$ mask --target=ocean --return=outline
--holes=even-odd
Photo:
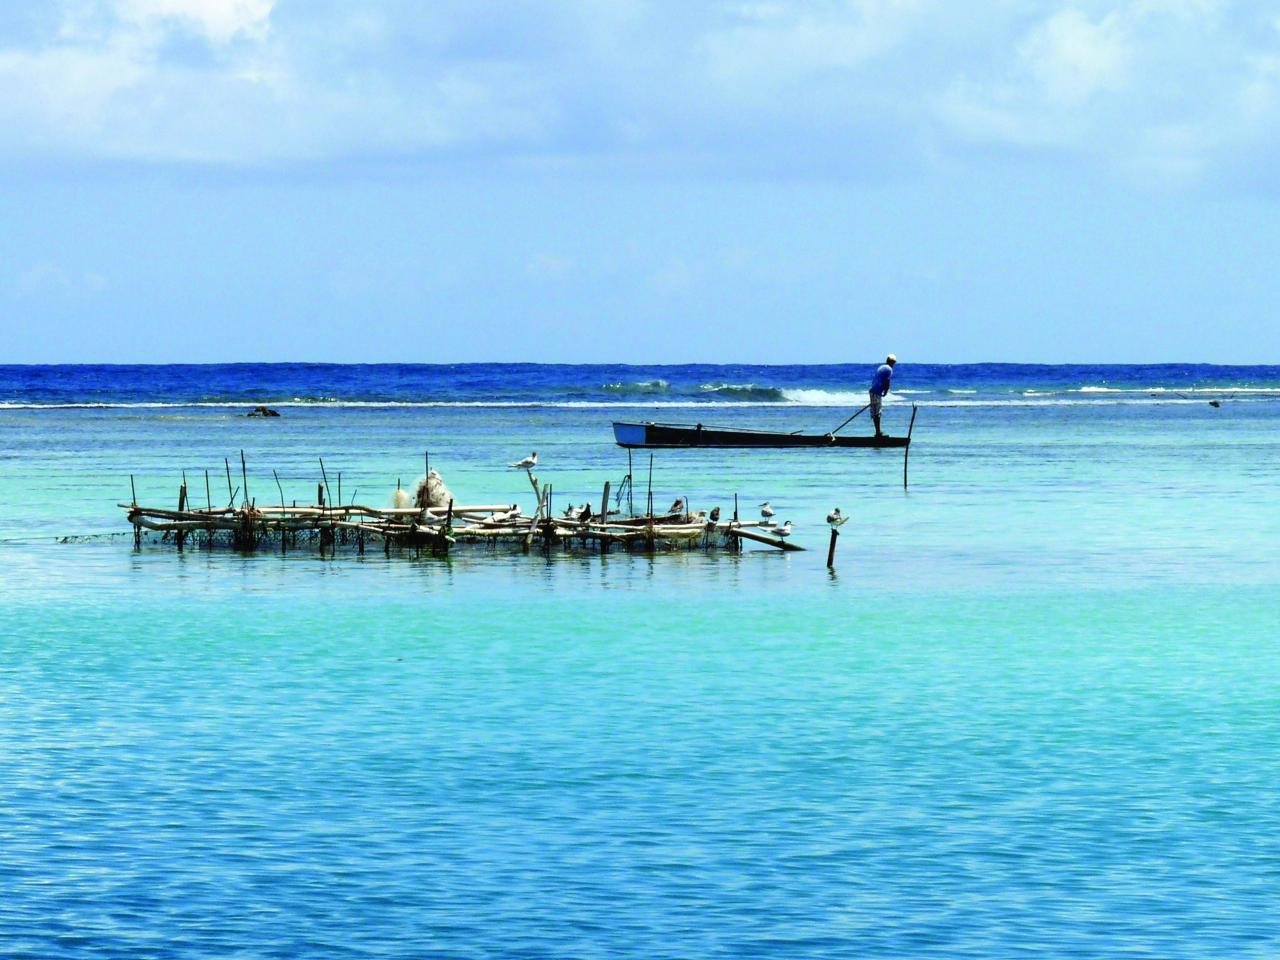
[[[311,500],[324,463],[357,501],[380,504],[423,472],[424,453],[461,500],[533,504],[527,478],[505,465],[535,450],[560,503],[594,501],[629,470],[611,419],[676,421],[826,432],[863,404],[873,363],[832,366],[309,365],[0,367],[0,944],[3,958],[416,957],[1274,957],[1280,950],[1274,903],[1280,884],[1280,507],[1280,367],[929,365],[900,363],[884,427],[899,434],[917,407],[907,491],[900,450],[656,451],[653,500],[753,513],[767,499],[807,551],[526,556],[458,548],[451,557],[207,552],[133,543],[120,501],[174,504],[184,470],[197,504],[226,497],[225,463],[245,456],[254,497]],[[830,572],[824,515],[837,505],[849,516]],[[245,418],[257,403],[279,409],[279,419]],[[633,471],[643,489],[650,458],[637,451]],[[845,430],[870,432],[865,413]]]

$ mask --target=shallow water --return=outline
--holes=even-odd
[[[320,457],[361,500],[383,502],[396,481],[417,478],[424,448],[461,498],[531,503],[526,479],[502,465],[535,447],[559,501],[588,499],[626,472],[626,453],[609,443],[609,417],[666,418],[662,408],[299,405],[275,421],[245,420],[228,407],[25,407],[0,410],[0,550],[5,638],[0,644],[0,955],[18,957],[1116,956],[1272,956],[1280,939],[1271,904],[1280,880],[1275,745],[1280,728],[1280,517],[1275,498],[1280,406],[1266,401],[1020,404],[1024,384],[952,376],[940,389],[977,389],[985,404],[922,406],[906,494],[897,452],[660,452],[655,459],[654,502],[687,495],[696,507],[772,502],[809,552],[541,558],[462,550],[449,559],[176,552],[118,537],[59,544],[54,538],[122,531],[131,473],[141,502],[175,500],[182,469],[200,503],[208,467],[216,500],[225,458],[246,450],[252,495],[275,501],[274,467],[289,499],[313,495]],[[791,404],[715,408],[720,422],[833,427],[848,411]],[[849,514],[834,576],[825,569],[825,511],[838,504]],[[801,390],[799,378],[751,370],[764,385]],[[1096,383],[1036,373],[1062,394]],[[1159,372],[1134,373],[1149,401]],[[1257,384],[1256,370],[1209,383]],[[642,491],[649,460],[635,456]]]

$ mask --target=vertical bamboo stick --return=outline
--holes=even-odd
[[[180,487],[178,501],[178,511],[180,514],[186,511],[187,503],[187,489],[184,472],[184,480]],[[186,530],[178,530],[176,533],[176,545],[179,552],[183,552]]]
[[[599,522],[607,524],[609,515],[608,508],[611,483],[606,480],[603,487]],[[607,553],[608,547],[607,531],[602,530],[602,534],[599,540],[600,553]]]
[[[647,514],[651,519],[653,515],[652,486],[653,460],[653,454],[650,452],[649,459],[648,486],[647,497]]]
[[[904,449],[903,482],[904,491],[908,486],[908,465],[911,437],[917,413],[917,406],[913,403],[911,417],[907,437],[907,443]]]

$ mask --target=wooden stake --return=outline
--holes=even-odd
[[[178,512],[181,513],[186,510],[187,502],[187,488],[184,475],[184,480],[180,487],[178,501]],[[183,551],[185,538],[185,530],[180,530],[175,533],[177,549],[181,552]]]
[[[611,485],[609,481],[605,481],[603,488],[600,513],[600,522],[604,523],[608,523],[608,505]],[[607,538],[601,537],[599,542],[600,550],[602,554],[607,552],[608,546]]]
[[[240,457],[242,465],[242,478],[243,500],[246,501],[250,499],[247,483],[247,470],[244,452],[242,449],[240,452]]]
[[[285,501],[283,495],[282,485],[280,483],[277,472],[273,467],[273,477],[277,485],[280,498],[280,503],[283,508]],[[282,530],[280,535],[281,547],[282,556],[287,553],[287,533]]]
[[[326,473],[322,458],[319,458],[320,467],[322,472],[323,485],[326,495],[326,500],[332,505],[332,496],[329,492],[329,487]]]
[[[836,545],[839,534],[839,529],[833,528],[831,530],[827,563],[828,568],[834,570],[835,562]]]
[[[653,515],[652,486],[653,460],[653,454],[650,452],[649,461],[648,488],[647,495],[647,514],[651,519]]]
[[[229,497],[229,502],[228,506],[232,506],[234,504],[235,494],[232,489],[232,485],[228,459],[224,457],[224,464],[226,472],[227,485]]]
[[[134,475],[130,474],[131,496],[131,504],[135,507],[137,506],[136,491],[134,479]]]
[[[904,449],[903,485],[905,491],[908,486],[908,465],[911,436],[917,413],[917,406],[913,403],[911,417],[907,437],[907,443]]]

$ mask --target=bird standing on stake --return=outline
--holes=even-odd
[[[897,362],[895,355],[889,353],[884,364],[880,365],[874,373],[869,392],[870,398],[870,409],[876,437],[884,436],[881,427],[881,417],[883,397],[889,392],[893,369]]]
[[[530,456],[518,461],[509,463],[509,467],[513,468],[530,470],[538,464],[538,456],[535,450]]]
[[[760,503],[762,519],[767,520],[771,519],[775,514],[775,512],[768,501]]]

